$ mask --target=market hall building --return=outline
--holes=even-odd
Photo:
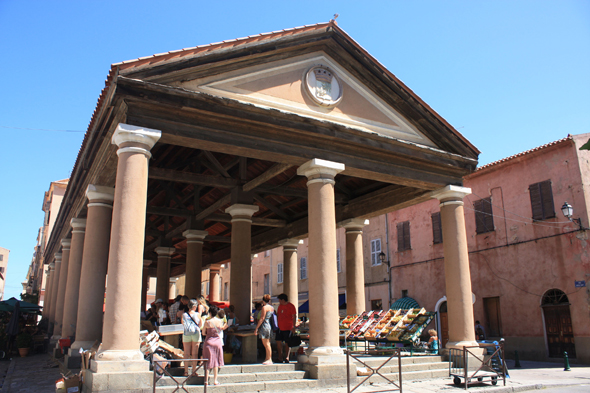
[[[300,239],[308,238],[310,344],[306,355],[299,358],[315,378],[346,378],[345,357],[339,345],[336,228],[346,227],[347,301],[355,314],[365,309],[361,230],[369,218],[434,198],[440,200],[449,324],[449,346],[471,345],[475,342],[469,266],[462,199],[471,191],[462,186],[462,177],[476,169],[478,150],[332,21],[160,54],[113,65],[80,149],[61,208],[45,252],[45,261],[52,266],[48,284],[48,306],[44,312],[53,325],[53,338],[76,336],[68,357],[98,340],[103,344],[85,380],[85,391],[127,391],[150,388],[153,378],[139,348],[140,311],[145,303],[145,276],[157,276],[156,297],[167,298],[169,277],[186,273],[186,296],[195,297],[201,293],[201,270],[230,263],[230,299],[241,322],[249,320],[252,295],[252,254],[283,245],[285,292],[297,299],[296,246]]]

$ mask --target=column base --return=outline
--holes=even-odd
[[[479,347],[479,343],[475,341],[469,341],[465,340],[467,341],[460,341],[454,342],[448,341],[445,346],[445,349],[455,348],[457,349],[461,349],[464,347]]]
[[[329,380],[333,383],[346,383],[347,374],[346,365],[346,356],[340,347],[316,347],[307,350],[305,355],[298,356],[298,362],[303,365],[303,368],[307,373],[308,378],[323,380]],[[356,376],[356,367],[352,362],[350,365],[350,374]]]
[[[64,362],[64,366],[68,369],[80,369],[81,367],[81,359],[82,359],[81,355],[77,349],[70,348],[68,351],[67,355],[65,355]]]
[[[149,361],[143,360],[143,355],[141,360],[95,360],[91,361],[90,369],[85,372],[84,384],[82,392],[92,393],[107,392],[143,393],[152,392],[153,388],[153,372],[149,370]],[[132,351],[113,351],[118,353]]]

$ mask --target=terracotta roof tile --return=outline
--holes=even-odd
[[[536,147],[532,149],[521,152],[516,154],[487,164],[477,168],[474,173],[476,173],[483,170],[512,160],[541,150],[545,149],[549,147],[554,146],[573,139],[572,135],[568,134],[566,137],[549,143]]]

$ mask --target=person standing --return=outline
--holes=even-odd
[[[188,306],[189,310],[182,315],[182,321],[184,328],[183,340],[184,354],[184,359],[194,359],[198,358],[199,347],[202,340],[201,331],[203,327],[203,320],[196,310],[197,310],[198,303],[195,299],[191,299]],[[188,361],[184,361],[184,376],[189,376],[188,367],[189,369]],[[194,373],[197,365],[197,361],[192,361],[192,372]]]
[[[169,316],[171,324],[176,324],[181,322],[179,320],[177,323],[177,314],[179,309],[180,303],[182,296],[178,295],[175,299],[174,303],[169,307]]]
[[[294,333],[297,323],[297,312],[295,306],[288,301],[288,296],[283,293],[278,296],[279,304],[277,316],[278,324],[279,329],[276,338],[279,362],[289,363],[289,358],[291,349],[289,345],[291,337]],[[283,348],[285,351],[285,356],[283,360]]]
[[[260,317],[257,324],[255,331],[255,335],[259,335],[266,352],[265,361],[261,364],[266,365],[272,365],[272,351],[270,343],[271,333],[270,319],[274,311],[274,309],[270,303],[271,298],[269,294],[264,294],[262,301],[262,308],[260,313]]]
[[[217,317],[218,307],[212,306],[208,309],[210,319],[206,320],[204,325],[203,332],[206,336],[203,347],[203,358],[208,359],[209,361],[207,366],[209,370],[213,369],[214,381],[214,385],[219,385],[218,378],[218,371],[219,367],[224,366],[223,347],[223,343],[221,337],[221,332],[228,327],[222,320]]]

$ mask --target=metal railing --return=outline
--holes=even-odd
[[[204,380],[203,393],[207,392],[207,385],[209,371],[207,367],[208,359],[168,359],[160,360],[152,359],[153,371],[153,392],[156,393],[157,382],[161,377],[166,376],[170,377],[172,381],[176,384],[176,388],[171,393],[183,391],[187,393],[191,393],[185,388],[186,383],[194,376],[197,376],[198,371],[202,368],[204,369]],[[196,362],[197,366],[193,368],[192,372],[187,376],[175,376],[171,374],[166,366],[172,362],[179,362],[177,361],[190,362]]]
[[[460,386],[462,377],[465,391],[469,385],[481,382],[489,378],[492,384],[496,385],[499,378],[502,378],[504,386],[506,385],[506,365],[504,355],[504,343],[502,339],[499,344],[481,344],[477,346],[458,348],[451,348],[449,352],[449,376],[453,376],[455,385]],[[483,349],[483,354],[480,353]]]
[[[347,392],[351,393],[362,385],[374,375],[378,375],[396,387],[394,388],[373,391],[375,392],[398,391],[402,392],[402,375],[401,352],[399,348],[395,349],[381,349],[375,352],[379,354],[390,353],[390,356],[385,359],[385,361],[375,368],[372,367],[363,361],[363,355],[371,354],[372,351],[363,351],[360,353],[354,353],[348,349],[345,350],[346,355],[347,379]],[[351,358],[365,366],[370,372],[364,379],[353,388],[351,390],[350,360]],[[392,358],[397,358],[398,364],[398,379],[397,383],[381,373],[380,371]]]

